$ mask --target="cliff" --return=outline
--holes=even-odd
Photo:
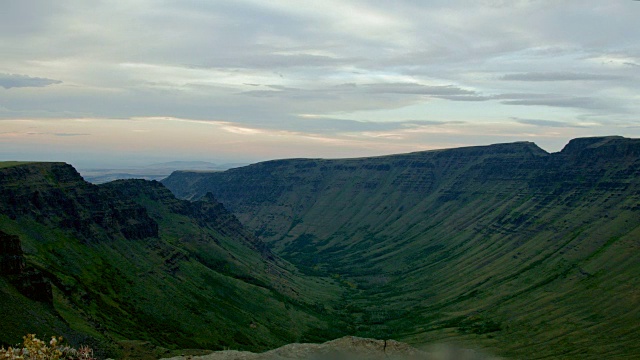
[[[7,234],[0,230],[0,275],[5,277],[26,297],[36,301],[52,303],[52,290],[51,285],[40,272],[32,268],[25,268],[25,261],[19,237]]]
[[[53,227],[71,230],[84,241],[101,241],[118,235],[130,240],[158,236],[158,227],[154,220],[149,217],[144,208],[123,198],[117,198],[95,186],[84,181],[74,168],[65,163],[35,163],[27,165],[8,167],[0,169],[0,212],[12,219],[27,217]]]
[[[329,278],[307,279],[299,275],[291,264],[276,256],[215,199],[209,196],[195,202],[176,199],[161,183],[138,180],[125,180],[98,186],[86,183],[70,165],[59,163],[28,163],[0,167],[0,316],[0,343],[15,344],[28,332],[62,335],[73,345],[88,344],[100,350],[101,356],[121,357],[131,339],[170,349],[197,348],[219,349],[230,346],[254,350],[265,350],[299,339],[315,340],[340,334],[338,323],[315,305],[318,300],[329,307],[340,298],[341,289]]]
[[[525,358],[536,344],[545,343],[544,349],[536,349],[538,356],[596,358],[640,355],[640,330],[632,325],[640,322],[635,301],[640,282],[635,273],[640,270],[637,241],[640,231],[640,140],[617,137],[573,139],[561,152],[548,153],[528,142],[421,152],[363,159],[297,159],[270,161],[212,174],[176,172],[162,182],[180,197],[196,199],[209,192],[234,213],[242,223],[259,235],[275,252],[296,264],[308,274],[331,274],[352,290],[348,302],[355,335],[379,338],[392,337],[418,344],[428,339],[455,338],[496,347],[500,355]],[[615,336],[623,331],[628,337]]]
[[[0,231],[0,275],[13,275],[21,273],[24,269],[25,265],[23,253],[19,237],[8,234]]]

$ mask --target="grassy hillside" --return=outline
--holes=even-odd
[[[418,345],[444,339],[476,344],[511,358],[567,358],[594,359],[640,356],[640,257],[640,140],[609,137],[572,140],[562,152],[549,154],[529,142],[424,152],[374,158],[339,160],[299,159],[272,161],[212,174],[177,172],[162,182],[181,198],[197,199],[209,191],[278,253],[311,275],[332,275],[349,292],[343,302],[352,318],[352,334],[381,338],[391,337]]]
[[[0,161],[0,168],[10,167],[15,166],[27,164],[30,162],[12,161]]]
[[[161,183],[138,180],[125,180],[97,186],[85,182],[71,166],[59,163],[36,163],[0,168],[0,230],[3,234],[2,270],[13,259],[23,256],[25,261],[0,274],[0,340],[5,344],[17,344],[25,333],[34,332],[43,337],[54,334],[63,335],[72,343],[88,343],[111,355],[121,356],[137,344],[144,344],[148,347],[218,349],[229,348],[264,350],[295,341],[316,341],[341,335],[340,324],[327,314],[336,306],[342,292],[333,279],[301,276],[293,266],[272,253],[262,242],[246,231],[236,219],[210,196],[193,203],[176,199]],[[41,296],[36,296],[24,286],[29,272],[49,283],[51,295],[48,299],[46,286],[39,283]],[[8,243],[18,240],[23,254]]]

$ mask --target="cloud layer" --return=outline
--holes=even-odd
[[[640,6],[639,1],[556,0],[397,1],[392,4],[364,0],[308,2],[303,5],[293,0],[184,1],[174,2],[137,0],[100,2],[32,0],[28,2],[8,1],[0,15],[0,120],[0,128],[10,120],[56,121],[60,126],[48,132],[60,134],[92,134],[84,136],[58,136],[73,148],[82,139],[101,135],[98,124],[116,119],[180,119],[215,122],[207,131],[226,132],[221,123],[244,133],[236,140],[277,147],[279,143],[265,134],[286,134],[291,157],[300,155],[335,156],[365,155],[367,151],[352,151],[362,145],[373,154],[490,142],[534,139],[554,151],[570,138],[583,135],[639,135],[640,45],[636,35]],[[103,119],[77,132],[65,128],[68,119]],[[21,143],[0,138],[0,150],[16,154]],[[167,121],[155,120],[160,133],[169,134],[172,128]],[[310,139],[325,139],[326,147],[303,144]],[[164,141],[169,154],[172,148],[164,135],[154,135],[157,143]],[[330,147],[352,141],[341,154]],[[190,156],[201,156],[202,150],[194,150]]]

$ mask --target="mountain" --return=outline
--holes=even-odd
[[[343,291],[333,278],[303,276],[289,263],[271,252],[262,241],[246,230],[237,219],[209,194],[194,202],[178,200],[158,181],[122,180],[98,186],[85,182],[74,168],[64,163],[15,163],[0,163],[0,326],[0,341],[4,346],[17,344],[26,333],[36,333],[41,338],[61,334],[72,344],[88,344],[98,349],[103,356],[125,357],[129,354],[154,351],[156,355],[171,355],[170,350],[239,348],[261,352],[294,341],[318,341],[342,336],[340,319],[328,315],[337,306]]]
[[[348,292],[344,301],[350,315],[350,334],[378,338],[394,338],[418,346],[440,339],[475,344],[503,356],[517,358],[567,358],[596,359],[640,356],[640,210],[640,140],[615,137],[572,139],[561,152],[549,153],[529,142],[440,150],[370,158],[333,160],[313,159],[293,159],[270,161],[216,173],[176,172],[161,182],[180,198],[195,200],[210,192],[276,253],[296,265],[308,275],[328,275],[340,281]]]

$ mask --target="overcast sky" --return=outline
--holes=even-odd
[[[173,160],[207,160],[217,162],[243,162],[292,157],[354,157],[516,141],[532,141],[548,151],[559,151],[571,137],[611,135],[640,136],[640,1],[624,0],[397,0],[392,2],[344,0],[241,0],[227,1],[205,0],[3,0],[0,15],[0,159],[61,160],[82,167],[121,166]]]

